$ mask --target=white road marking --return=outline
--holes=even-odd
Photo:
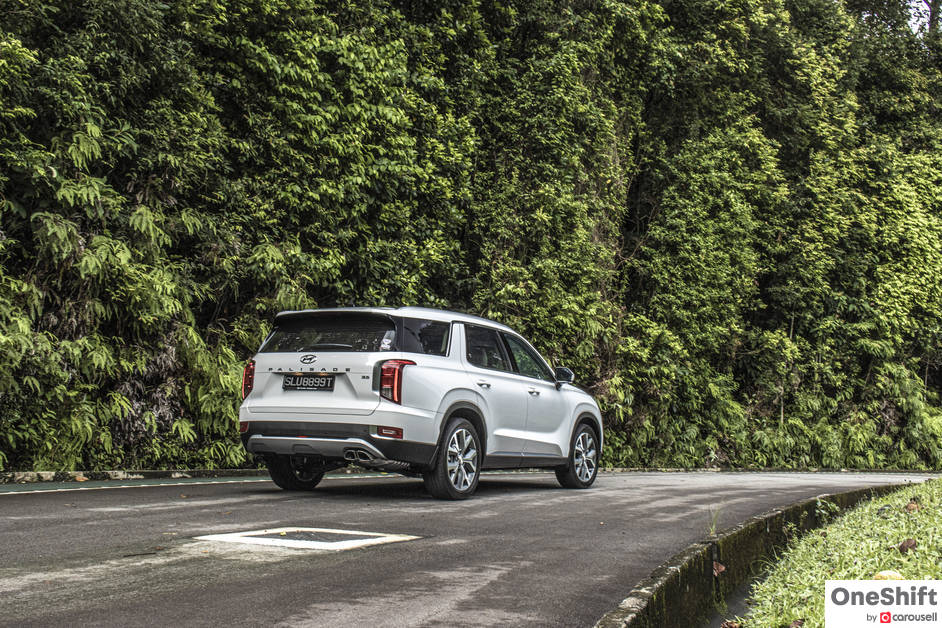
[[[407,535],[389,534],[334,529],[312,528],[287,527],[194,537],[198,540],[212,541],[292,548],[340,551],[381,544],[414,540],[421,537]],[[321,541],[273,538],[267,538],[262,535],[287,534],[295,532],[325,533],[338,535],[365,536],[370,538],[335,541]]]
[[[0,495],[16,495],[42,493],[66,492],[129,488],[178,486],[195,486],[217,484],[242,483],[269,483],[273,481],[265,477],[265,479],[244,479],[186,482],[172,482],[152,484],[124,484],[101,486],[67,488],[24,490],[4,491],[0,487]],[[397,477],[390,475],[354,475],[327,476],[326,480],[375,479],[389,477]]]
[[[271,479],[252,479],[248,480],[229,480],[194,482],[172,482],[156,484],[122,484],[118,485],[49,489],[45,489],[6,491],[0,490],[0,495],[16,495],[42,493],[71,492],[78,491],[88,491],[110,489],[152,487],[181,486],[191,486],[213,484],[242,483],[250,483],[271,482]]]

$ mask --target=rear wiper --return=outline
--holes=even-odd
[[[303,351],[315,350],[320,349],[353,349],[353,346],[348,344],[334,343],[318,343],[304,348]]]

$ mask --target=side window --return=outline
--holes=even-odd
[[[447,352],[451,324],[447,322],[410,318],[402,318],[403,334],[401,340],[401,350],[406,352],[419,353],[430,355],[444,356]]]
[[[506,371],[511,370],[503,351],[498,334],[495,330],[477,326],[465,324],[467,360],[473,365],[482,368]]]
[[[553,376],[545,366],[542,361],[528,346],[517,338],[504,332],[502,335],[508,346],[517,370],[521,375],[551,381],[555,380]]]

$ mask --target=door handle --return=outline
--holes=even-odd
[[[540,393],[537,389],[533,388],[529,388],[531,389],[528,389],[528,393],[533,396],[538,396],[541,394]]]
[[[485,380],[480,380],[476,381],[477,385],[483,388],[488,389],[491,387],[491,384]]]

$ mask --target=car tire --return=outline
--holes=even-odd
[[[313,490],[324,476],[324,472],[320,472],[304,463],[305,458],[283,455],[266,457],[266,465],[270,475],[275,484],[285,490],[299,491],[306,490]]]
[[[441,499],[460,500],[470,497],[475,491],[479,481],[482,458],[481,441],[475,428],[467,419],[455,418],[449,422],[445,430],[437,453],[434,467],[423,474],[423,479],[427,490],[433,497]]]
[[[579,425],[574,434],[571,443],[567,466],[556,469],[556,475],[560,484],[565,488],[584,489],[589,488],[594,482],[597,476],[599,455],[598,436],[592,427],[584,423]]]

